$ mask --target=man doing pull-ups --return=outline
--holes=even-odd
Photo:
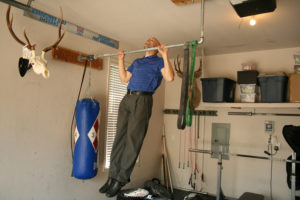
[[[115,196],[125,184],[130,181],[130,177],[147,131],[149,121],[152,111],[153,100],[152,96],[161,83],[163,78],[168,82],[174,80],[174,72],[168,57],[168,50],[165,45],[161,45],[156,38],[153,37],[146,40],[144,48],[158,47],[158,51],[146,51],[145,57],[136,59],[126,70],[124,63],[124,50],[119,50],[118,63],[119,61],[119,75],[122,83],[129,83],[127,89],[128,89],[127,93],[122,100],[120,104],[118,113],[117,130],[111,154],[109,174],[107,182],[99,189],[99,192],[106,193],[106,196],[111,197]],[[161,54],[162,58],[157,56],[158,52]]]

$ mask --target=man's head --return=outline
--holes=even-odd
[[[144,47],[145,49],[148,48],[156,47],[160,45],[160,42],[154,37],[150,37],[152,38],[147,39],[145,43],[144,42]],[[158,53],[158,51],[155,51],[155,53]]]

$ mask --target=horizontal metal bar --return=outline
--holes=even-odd
[[[158,47],[154,47],[150,48],[142,49],[137,50],[127,51],[124,52],[125,56],[127,54],[142,53],[141,52],[153,51],[158,50]],[[108,53],[110,54],[94,55],[94,59],[106,57],[116,56],[120,55],[117,53]],[[172,48],[182,47],[186,44],[182,43],[184,44],[179,44],[169,45],[163,48],[169,48],[167,49]],[[198,43],[198,44],[202,44],[204,40],[204,39],[205,38],[201,37]],[[80,61],[84,60],[87,58],[85,57],[81,57],[81,56],[77,59]]]
[[[217,116],[217,111],[211,110],[194,110],[193,115],[206,116]],[[166,109],[162,112],[164,112],[164,114],[178,114],[179,110],[177,109]]]
[[[213,152],[209,150],[194,149],[190,148],[189,151],[190,152],[200,153],[211,154],[209,155],[216,154],[220,154],[230,156],[243,157],[256,159],[271,160],[283,162],[300,163],[300,161],[293,160],[289,160],[280,158],[276,158],[272,157],[273,158],[262,156],[250,155],[244,154],[228,153],[218,152],[220,153]]]
[[[264,156],[249,155],[243,154],[236,154],[230,153],[231,156],[244,157],[248,158],[261,159],[269,160],[269,158]]]
[[[213,152],[209,150],[193,149],[189,149],[189,152],[204,153],[207,154],[213,154]]]
[[[261,115],[268,116],[266,115],[277,116],[283,116],[300,117],[300,114],[283,113],[261,113],[245,112],[228,112],[228,115],[233,115],[246,116]]]
[[[143,49],[130,51],[124,52],[125,56],[127,54],[142,53],[141,52],[153,51],[158,50],[158,47],[153,47],[151,48]],[[119,54],[117,53],[114,53],[110,54],[106,54],[95,56],[93,57],[96,58],[108,56],[116,56]],[[176,45],[171,45],[164,47],[167,48],[172,48],[181,47],[185,45],[183,44],[174,44]]]
[[[253,113],[253,115],[266,115],[281,116],[289,116],[294,117],[292,116],[296,117],[300,117],[300,114],[296,114],[284,113]]]
[[[23,10],[29,11],[31,7],[25,4],[20,3],[20,2],[12,0],[0,0],[0,1],[15,7],[19,8]]]
[[[248,116],[252,116],[252,112],[228,112],[228,115],[237,115]]]

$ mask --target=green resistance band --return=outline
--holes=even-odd
[[[194,76],[195,66],[196,50],[198,42],[197,40],[192,40],[194,41],[190,42],[190,46],[192,46],[192,51],[191,64],[189,80],[188,95],[188,99],[186,111],[186,125],[190,127],[192,125],[193,109],[194,111],[193,104],[193,95],[194,97],[193,88]]]

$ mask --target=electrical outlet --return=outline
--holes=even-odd
[[[274,121],[272,121],[266,120],[264,123],[264,128],[265,132],[271,135],[274,133]]]

